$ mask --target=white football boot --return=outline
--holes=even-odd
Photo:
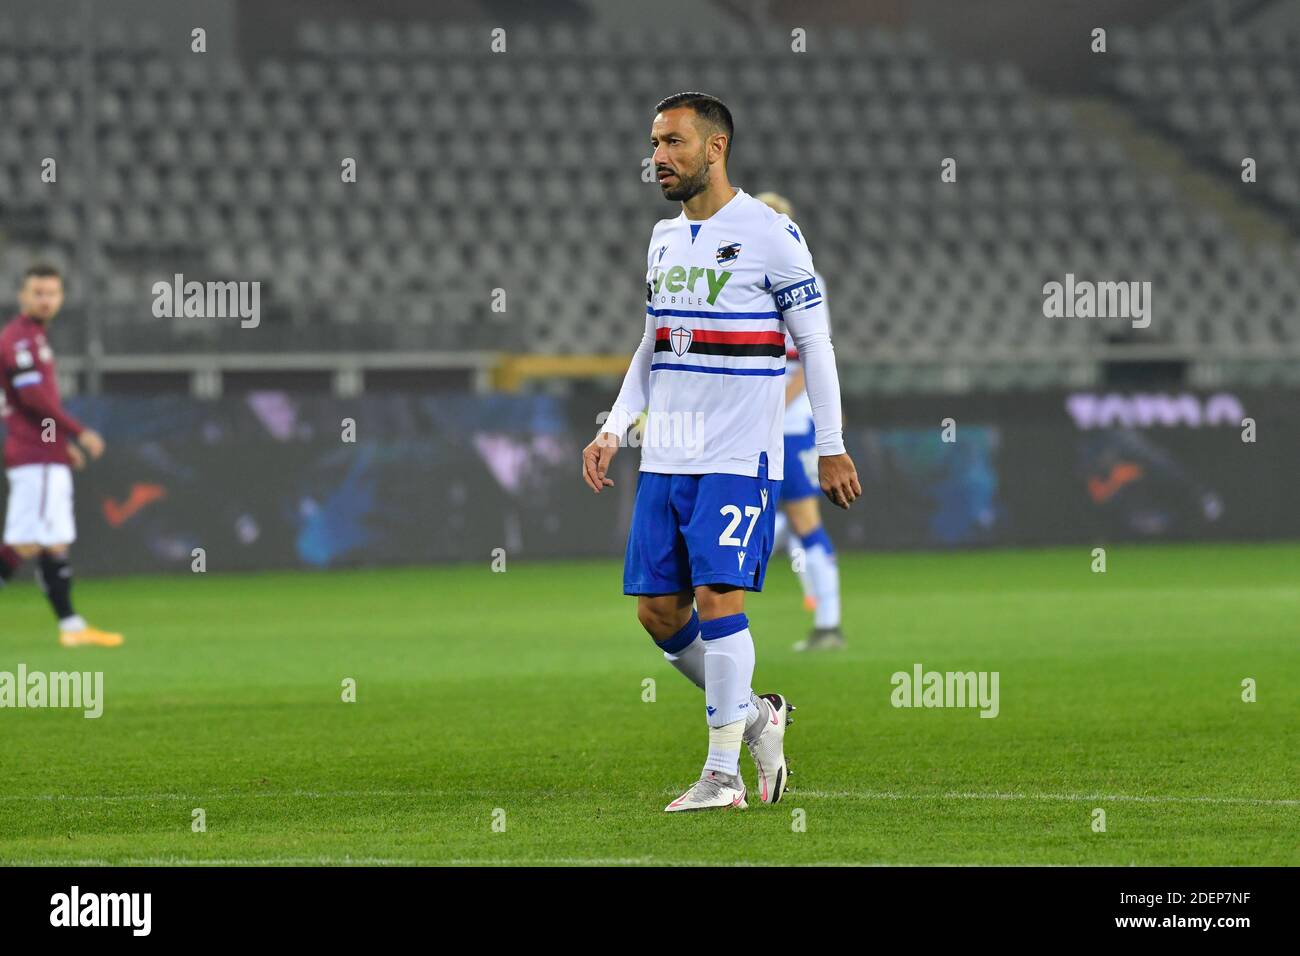
[[[786,763],[783,744],[787,726],[793,722],[792,712],[796,709],[780,694],[760,695],[768,704],[768,714],[761,727],[755,727],[752,734],[746,733],[745,742],[756,765],[760,800],[765,803],[777,803],[788,789],[789,770]]]
[[[706,770],[698,781],[681,796],[665,807],[665,812],[675,812],[716,808],[736,808],[743,809],[747,807],[745,786],[739,774],[733,776]]]

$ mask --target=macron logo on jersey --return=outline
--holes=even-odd
[[[821,293],[815,277],[810,278],[778,290],[774,294],[774,298],[777,309],[782,313],[804,309],[821,301]]]

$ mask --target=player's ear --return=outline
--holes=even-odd
[[[725,133],[715,133],[709,139],[709,159],[711,163],[723,162],[725,160],[728,138]]]

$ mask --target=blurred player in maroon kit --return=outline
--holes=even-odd
[[[123,636],[91,628],[74,610],[71,601],[72,574],[67,552],[75,537],[71,468],[83,469],[87,456],[96,460],[104,453],[104,440],[65,411],[59,395],[52,352],[45,337],[46,329],[61,307],[64,295],[61,275],[53,266],[37,265],[27,270],[19,294],[20,313],[0,331],[0,379],[3,383],[0,407],[6,427],[4,455],[9,487],[3,543],[0,547],[0,587],[6,583],[25,559],[37,558],[37,577],[59,621],[60,643],[66,646],[119,646]]]

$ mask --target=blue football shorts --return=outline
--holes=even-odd
[[[640,471],[625,558],[624,594],[674,594],[702,585],[726,584],[761,592],[773,543],[776,508],[781,482],[768,479],[765,455],[757,477],[728,474],[665,474]]]

